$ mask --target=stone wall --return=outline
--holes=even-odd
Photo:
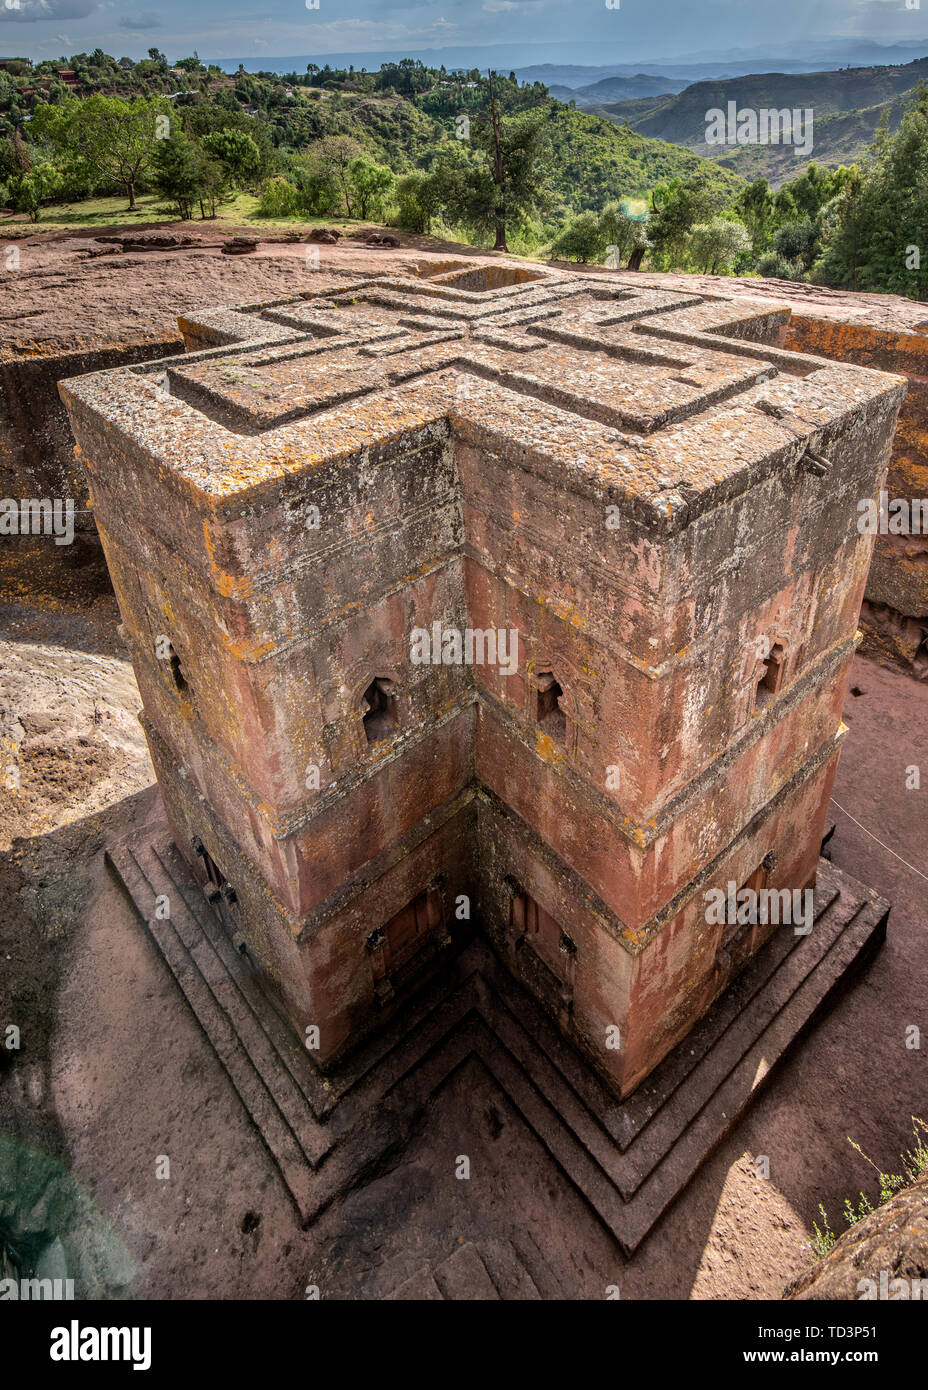
[[[907,378],[907,393],[900,412],[886,484],[888,499],[928,501],[928,306],[896,296],[846,292],[782,281],[648,273],[643,277],[623,272],[621,281],[702,293],[729,301],[749,298],[758,304],[771,301],[790,306],[790,318],[780,331],[780,344],[788,349],[893,372]],[[864,653],[922,679],[928,678],[928,533],[914,534],[878,534],[861,619]]]
[[[906,376],[907,390],[899,415],[885,486],[889,499],[928,501],[928,333],[890,332],[850,319],[837,321],[794,311],[783,338],[785,347],[841,361],[854,362]],[[878,534],[861,618],[866,637],[865,652],[903,667],[921,679],[928,678],[928,534]]]
[[[788,311],[590,278],[493,268],[418,279],[378,277],[183,318],[188,355],[62,383],[141,688],[152,751],[180,846],[229,906],[246,947],[267,973],[297,1028],[321,1027],[320,1062],[330,1065],[397,1006],[465,931],[483,926],[513,969],[622,1095],[629,1093],[696,1021],[773,930],[769,923],[736,930],[706,918],[705,890],[731,882],[803,890],[814,880],[872,539],[856,529],[857,504],[880,488],[904,383],[899,378],[778,348]],[[411,633],[501,631],[518,635],[516,663],[411,660]]]

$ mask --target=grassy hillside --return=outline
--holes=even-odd
[[[908,64],[794,75],[774,72],[723,81],[698,82],[674,97],[604,105],[602,114],[649,137],[678,142],[748,178],[763,175],[776,185],[800,171],[805,161],[797,160],[788,146],[706,146],[706,113],[715,108],[727,110],[728,101],[735,101],[740,109],[812,109],[814,116],[814,158],[817,163],[832,167],[858,159],[870,143],[884,111],[893,129],[898,126],[904,105],[914,97],[919,81],[928,80],[928,57]]]
[[[815,117],[813,158],[817,164],[830,168],[859,162],[873,141],[877,128],[884,116],[891,131],[898,130],[906,106],[918,95],[916,88],[891,100],[866,109]],[[716,161],[723,167],[731,170],[750,180],[759,176],[766,177],[776,188],[805,168],[808,161],[795,156],[790,146],[748,146],[739,148],[730,148]],[[715,152],[709,146],[696,146],[696,152],[711,157]]]
[[[289,115],[288,146],[296,150],[309,146],[314,139],[334,135],[346,135],[356,139],[375,160],[390,166],[397,174],[418,167],[432,156],[437,140],[444,138],[441,124],[412,101],[397,94],[359,95],[322,93],[315,93],[310,89],[300,94],[308,108],[305,123],[297,116]]]
[[[677,93],[687,84],[682,80],[641,73],[632,77],[610,76],[593,83],[573,89],[561,86],[552,86],[551,94],[566,103],[573,99],[579,106],[586,107],[596,106],[608,102],[626,102],[643,98],[655,98]]]
[[[131,64],[96,51],[53,63],[0,62],[0,186],[22,166],[51,160],[61,166],[61,153],[43,147],[35,114],[40,106],[93,97],[147,97],[172,102],[183,126],[200,135],[221,119],[255,140],[260,160],[252,179],[236,185],[243,191],[258,193],[262,184],[276,174],[299,182],[301,158],[332,137],[350,137],[365,155],[397,176],[416,170],[429,171],[443,151],[457,144],[461,117],[480,118],[489,110],[486,74],[446,72],[417,63],[386,64],[377,72],[312,67],[303,73],[224,73],[193,58],[172,67],[154,48],[149,59]],[[742,184],[733,170],[721,170],[692,151],[559,103],[542,84],[526,85],[497,74],[495,94],[504,118],[540,110],[544,113],[545,147],[540,153],[554,228],[571,212],[598,211],[611,199],[643,196],[656,185],[709,167],[717,187],[733,194]],[[84,190],[87,197],[106,197],[117,189],[98,180]],[[72,178],[58,200],[72,203],[81,195]],[[153,192],[151,169],[139,175],[138,192]],[[626,79],[630,85],[665,81],[641,75]]]
[[[552,102],[548,130],[552,149],[551,186],[564,203],[578,211],[601,209],[607,200],[623,195],[634,197],[643,196],[657,184],[708,169],[718,186],[734,194],[741,185],[741,178],[732,171],[714,168],[713,164],[692,151],[617,125],[598,115],[575,111]]]
[[[549,147],[548,182],[557,202],[576,211],[597,210],[612,197],[641,197],[658,183],[693,174],[708,163],[696,152],[619,125],[600,115],[574,110],[552,99],[547,104],[545,128]],[[354,137],[374,158],[399,172],[430,165],[445,144],[455,139],[454,114],[432,115],[422,108],[428,104],[424,98],[384,95],[357,96],[341,93],[334,102],[328,93],[323,100],[313,103],[311,137],[340,134]],[[708,165],[719,185],[734,192],[742,180],[733,170],[714,172],[711,161]]]

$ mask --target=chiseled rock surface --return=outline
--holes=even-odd
[[[467,899],[503,958],[625,1097],[673,1048],[768,936],[772,922],[728,934],[705,914],[704,878],[797,891],[814,880],[872,540],[857,530],[858,500],[874,496],[886,464],[905,379],[779,349],[788,310],[622,286],[608,276],[580,276],[488,263],[422,276],[377,276],[303,289],[298,296],[182,315],[186,354],[61,382],[137,671],[153,753],[178,844],[229,883],[251,956],[274,982],[298,1031],[320,1024],[319,1061],[328,1067],[405,999],[419,973],[452,943],[453,903]],[[420,659],[410,644],[445,633],[494,635],[493,657]],[[496,661],[495,633],[513,633],[513,660]]]

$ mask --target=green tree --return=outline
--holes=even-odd
[[[684,180],[676,180],[653,188],[651,196],[652,206],[649,234],[653,249],[651,258],[659,269],[667,269],[684,264],[690,233],[697,224],[707,223],[721,212],[727,200],[725,191],[712,181],[709,173],[700,173]]]
[[[250,117],[241,109],[228,88],[222,88],[208,101],[201,101],[183,108],[183,126],[186,134],[204,143],[206,136],[221,131],[234,131],[248,138],[258,150],[258,165],[254,168],[250,168],[250,155],[238,154],[250,148],[236,141],[220,148],[223,152],[217,156],[223,159],[223,153],[230,155],[235,165],[231,175],[247,186],[256,186],[265,178],[278,171],[275,167],[275,157],[268,125],[263,121]],[[295,130],[293,136],[294,142],[300,139]]]
[[[354,204],[357,195],[350,172],[352,164],[363,154],[362,146],[352,137],[338,135],[322,139],[311,151],[304,166],[308,180],[307,192],[311,195],[313,203],[321,212],[332,210],[323,206],[334,191],[341,202],[346,216],[355,217]]]
[[[770,230],[774,222],[774,199],[766,178],[757,178],[740,192],[734,202],[734,207],[746,226],[751,237],[752,251],[755,257],[763,253],[769,244]]]
[[[151,167],[156,148],[159,119],[168,120],[169,106],[163,101],[138,98],[128,100],[96,94],[84,98],[72,97],[57,106],[39,105],[34,112],[32,130],[35,138],[47,141],[58,154],[64,169],[85,179],[92,186],[112,181],[122,188],[128,198],[128,210],[134,210],[137,187]]]
[[[928,87],[922,87],[904,115],[898,131],[891,135],[885,122],[878,131],[872,153],[862,168],[845,179],[839,193],[822,210],[823,250],[812,271],[817,282],[855,289],[891,291],[922,300],[928,298],[928,94]]]
[[[792,203],[800,217],[816,218],[824,206],[834,198],[849,177],[851,171],[844,165],[835,170],[826,170],[812,162],[801,174],[784,185],[781,194],[788,194]]]
[[[707,274],[730,273],[739,257],[750,249],[750,240],[747,230],[743,223],[716,217],[707,222],[696,224],[690,231],[687,242],[688,252],[698,269]]]
[[[201,217],[205,218],[207,214],[205,208],[208,207],[210,217],[216,217],[219,204],[232,200],[235,195],[235,187],[230,179],[228,170],[220,161],[210,158],[202,148],[196,146],[196,156],[198,164],[200,185],[198,195]]]
[[[383,216],[386,201],[392,191],[394,183],[393,173],[388,167],[376,163],[365,156],[358,156],[348,165],[348,179],[352,192],[352,199],[356,215],[362,220]]]
[[[769,251],[758,260],[756,267],[759,274],[765,278],[783,279],[789,281],[800,281],[804,277],[801,265],[798,261],[790,260],[777,252]]]
[[[302,210],[303,204],[299,189],[285,178],[276,175],[264,184],[256,210],[257,216],[270,218],[295,216]]]
[[[224,167],[230,178],[237,183],[244,183],[257,174],[261,163],[261,155],[257,144],[245,131],[233,128],[223,128],[204,134],[200,143],[205,152]]]
[[[614,247],[618,263],[617,268],[623,260],[630,263],[636,252],[642,254],[648,245],[647,221],[630,213],[623,203],[617,200],[610,200],[604,207],[599,220],[599,227],[607,249]],[[641,254],[636,258],[640,265]]]
[[[12,174],[6,184],[6,200],[15,211],[27,213],[31,221],[35,222],[39,221],[41,205],[60,187],[60,175],[53,165],[47,162],[37,162],[27,171],[19,171]]]
[[[32,165],[32,158],[19,130],[15,130],[11,136],[0,139],[0,182],[5,182],[11,175],[28,172]]]
[[[415,171],[404,175],[397,179],[395,187],[398,225],[414,232],[429,232],[432,221],[438,214],[435,180],[423,171]]]
[[[171,201],[184,221],[192,216],[194,206],[204,195],[206,184],[202,155],[197,146],[179,127],[175,127],[168,138],[158,141],[153,163],[152,180],[157,190]]]
[[[586,211],[572,217],[560,230],[547,249],[552,258],[562,260],[571,260],[584,263],[600,263],[603,257],[608,243],[603,230],[601,218],[591,211]]]
[[[787,222],[777,230],[772,239],[772,250],[775,255],[786,261],[794,263],[800,274],[809,271],[819,250],[819,239],[820,223],[817,217],[806,216]]]
[[[471,166],[464,188],[463,220],[479,234],[494,234],[494,249],[507,250],[507,231],[523,224],[530,216],[543,210],[548,204],[547,170],[544,166],[545,139],[543,111],[532,111],[515,116],[501,117],[494,101],[488,114],[471,123],[473,145],[483,156],[483,160]]]
[[[4,184],[12,174],[20,171],[16,158],[12,138],[3,136],[0,140],[0,184]]]

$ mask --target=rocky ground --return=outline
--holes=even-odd
[[[771,278],[700,275],[662,272],[658,275],[621,271],[618,278],[631,283],[653,282],[664,288],[680,289],[689,293],[748,297],[791,306],[795,313],[809,313],[819,317],[850,318],[873,327],[896,333],[902,328],[911,332],[928,332],[928,315],[925,304],[892,294],[860,293]]]
[[[543,1241],[550,1204],[584,1236],[561,1254],[587,1297],[616,1282],[626,1299],[774,1299],[815,1264],[808,1240],[822,1203],[836,1232],[845,1198],[877,1190],[873,1173],[848,1139],[890,1172],[911,1140],[912,1115],[928,1116],[928,907],[928,687],[858,658],[846,713],[849,730],[835,788],[833,860],[893,901],[888,944],[869,970],[794,1054],[633,1258],[626,1261],[580,1199],[533,1164],[520,1117],[500,1111],[480,1075],[461,1075],[437,1097],[427,1126],[396,1164],[302,1232],[274,1167],[164,965],[102,862],[103,846],[158,817],[157,790],[136,718],[139,695],[117,633],[118,616],[99,553],[87,542],[68,549],[26,538],[0,542],[0,743],[4,768],[18,767],[18,783],[0,780],[0,1023],[21,1029],[21,1050],[0,1050],[0,1249],[11,1259],[52,1272],[64,1264],[88,1293],[163,1298],[302,1298],[307,1284],[360,1259],[375,1271],[441,1228],[451,1245],[469,1240],[466,1183],[436,1190],[434,1153],[480,1152],[483,1210]],[[199,300],[234,302],[306,274],[298,245],[233,259],[212,250],[174,253],[121,278],[122,256],[102,257],[76,276],[92,273],[128,314],[171,316],[195,281]],[[39,247],[33,287],[12,303],[32,332],[53,332],[56,318],[50,248]],[[344,247],[321,247],[330,268],[391,268],[423,254],[418,248],[363,252],[346,262]],[[921,1027],[922,1048],[906,1047],[906,1027]],[[158,1156],[171,1157],[171,1179],[155,1176]],[[62,238],[60,256],[76,255],[75,238]],[[836,1277],[820,1287],[852,1297]],[[760,1156],[769,1157],[770,1179],[757,1176]]]
[[[246,255],[226,255],[221,248],[232,238],[210,230],[208,224],[193,223],[173,234],[188,240],[175,249],[155,245],[148,251],[121,250],[98,238],[125,232],[125,228],[43,234],[15,242],[19,265],[3,274],[4,295],[0,318],[0,335],[7,346],[37,342],[74,343],[86,348],[98,339],[108,342],[143,337],[161,338],[176,333],[178,312],[296,294],[313,286],[315,277],[344,269],[354,275],[380,272],[416,273],[418,263],[472,255],[471,249],[405,233],[391,233],[401,244],[398,248],[366,246],[363,232],[341,238],[333,245],[285,240],[282,233],[262,232],[256,251]],[[132,228],[132,236],[142,238],[146,229]],[[244,228],[241,234],[255,237],[255,231]],[[97,254],[106,248],[114,254]]]
[[[821,1260],[798,1276],[788,1290],[788,1297],[805,1300],[826,1299],[832,1300],[889,1299],[896,1301],[923,1299],[925,1294],[915,1290],[915,1281],[924,1281],[924,1288],[928,1291],[928,1172],[842,1235],[832,1250]],[[873,1290],[867,1284],[870,1279],[876,1285]]]

